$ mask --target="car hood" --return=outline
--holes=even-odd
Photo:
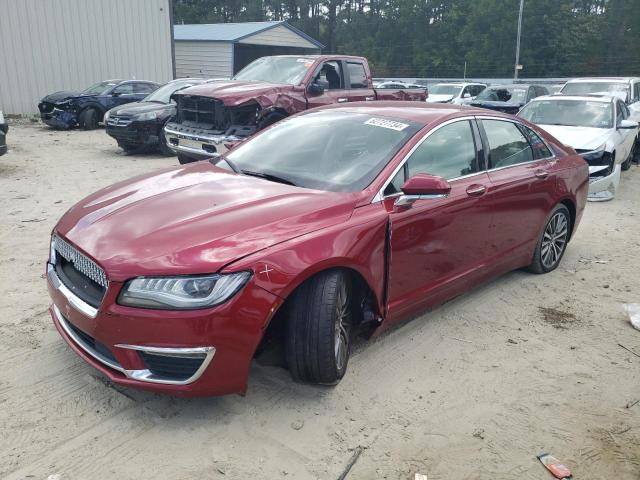
[[[447,102],[453,99],[455,95],[445,94],[429,94],[429,95],[426,101],[430,103]]]
[[[233,261],[292,238],[345,221],[351,216],[357,200],[357,194],[324,192],[294,187],[257,178],[229,173],[205,161],[182,167],[168,169],[119,183],[97,192],[78,203],[67,212],[56,226],[56,230],[103,266],[111,280],[121,281],[140,275],[195,274],[216,272]]]
[[[228,80],[202,84],[179,91],[176,95],[193,95],[211,97],[219,99],[227,106],[234,106],[239,105],[253,99],[258,99],[262,96],[267,96],[271,99],[282,93],[289,92],[294,89],[294,85],[282,84],[275,84],[266,82],[254,81],[250,81]]]
[[[73,98],[84,96],[88,96],[78,91],[59,91],[48,95],[41,100],[52,103],[57,103],[63,101]]]
[[[586,150],[591,150],[596,149],[603,145],[610,137],[611,131],[610,129],[575,126],[548,125],[540,124],[538,125],[561,142],[575,149]]]
[[[485,101],[477,99],[470,103],[473,106],[492,109],[500,109],[504,108],[511,109],[519,109],[525,104],[522,102],[514,102],[492,101]]]
[[[110,115],[136,115],[149,112],[163,111],[176,106],[173,104],[167,104],[155,102],[135,102],[112,108],[110,111]]]

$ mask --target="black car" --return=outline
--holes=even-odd
[[[122,149],[128,152],[152,148],[158,148],[163,154],[172,156],[176,154],[166,145],[163,129],[165,124],[176,112],[176,105],[171,99],[171,95],[177,91],[195,85],[205,83],[205,79],[187,78],[172,81],[162,86],[139,102],[116,107],[107,112],[104,119],[107,133],[114,138]]]
[[[7,151],[6,137],[8,130],[8,125],[5,121],[2,111],[0,111],[0,155],[4,155]]]
[[[116,106],[133,102],[139,101],[157,89],[160,85],[154,82],[138,80],[108,80],[96,84],[81,92],[67,91],[57,92],[44,97],[38,106],[42,119],[47,125],[61,129],[68,129],[79,125],[86,130],[91,130],[97,128],[106,111]]]
[[[539,85],[512,84],[510,85],[504,85],[490,86],[485,89],[470,103],[472,106],[485,108],[511,114],[515,114],[526,104],[531,100],[536,97],[549,94],[547,88]]]

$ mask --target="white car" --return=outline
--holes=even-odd
[[[467,104],[488,86],[480,83],[441,83],[429,86],[429,95],[426,101],[430,103],[451,103],[459,105]]]
[[[629,108],[631,115],[631,119],[640,122],[640,77],[596,77],[594,78],[578,78],[567,81],[560,91],[561,94],[570,95],[603,94],[619,96]]]
[[[602,95],[586,95],[580,96],[553,95],[537,97],[520,110],[519,116],[541,127],[563,143],[575,149],[589,164],[589,192],[588,199],[592,201],[604,201],[613,199],[618,187],[622,170],[628,169],[633,158],[636,137],[638,132],[638,122],[631,120],[628,107],[618,96]]]

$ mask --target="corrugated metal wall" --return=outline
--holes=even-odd
[[[9,114],[37,113],[37,104],[42,97],[55,91],[83,89],[101,80],[116,78],[134,78],[164,82],[173,78],[170,0],[0,0],[0,109]]]
[[[232,43],[228,42],[202,41],[175,41],[176,78],[189,77],[201,77],[206,78],[229,77],[233,76],[233,48]]]
[[[318,46],[284,26],[277,26],[238,41],[241,43],[267,45],[272,45],[297,47],[308,48],[318,50]]]

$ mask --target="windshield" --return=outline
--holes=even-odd
[[[499,87],[489,87],[482,91],[476,98],[477,101],[497,101],[515,103],[524,103],[526,100],[527,92],[527,88],[521,88],[510,86],[501,86]]]
[[[96,84],[95,84],[90,87],[86,89],[81,93],[92,95],[99,95],[104,93],[108,90],[115,86],[118,83],[112,82],[101,82]]]
[[[176,91],[180,89],[202,83],[202,80],[196,79],[190,79],[185,81],[173,82],[167,83],[156,90],[143,99],[143,101],[150,102],[158,102],[168,104],[170,100],[171,95]]]
[[[348,112],[324,111],[311,113],[282,121],[264,132],[241,144],[229,153],[228,157],[240,170],[272,176],[305,188],[342,192],[361,191],[371,183],[393,156],[419,129],[419,125],[408,121]],[[226,163],[220,162],[218,166],[226,169]]]
[[[232,78],[235,80],[242,80],[261,81],[280,84],[298,84],[303,78],[308,69],[313,65],[314,60],[310,58],[284,57],[286,56],[273,56],[259,58],[248,65],[239,72]]]
[[[550,125],[581,126],[583,127],[604,128],[612,128],[613,120],[613,111],[611,102],[552,99],[554,100],[542,100],[531,102],[520,111],[519,116],[535,124]]]
[[[580,95],[602,93],[615,93],[622,94],[622,97],[625,101],[630,88],[628,83],[616,82],[569,82],[561,89],[561,93],[568,95]]]
[[[446,85],[442,84],[440,85],[435,85],[429,88],[429,93],[437,95],[457,95],[462,87],[454,85]]]

